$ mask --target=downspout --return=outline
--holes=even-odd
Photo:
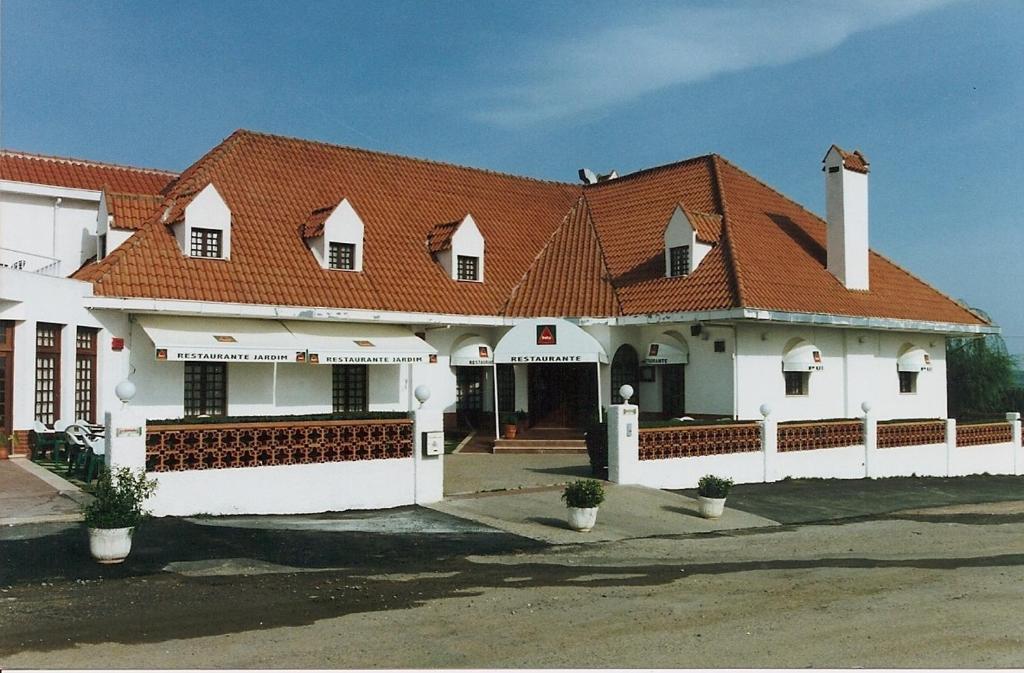
[[[52,231],[51,256],[55,259],[59,259],[57,252],[57,239],[58,217],[59,209],[62,203],[62,197],[58,197],[54,199],[52,218]]]
[[[738,412],[739,392],[739,344],[737,326],[733,324],[730,326],[733,332],[734,342],[733,365],[733,419],[738,420],[739,416]]]

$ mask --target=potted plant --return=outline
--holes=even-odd
[[[599,505],[605,500],[605,493],[601,483],[592,479],[576,480],[567,484],[561,497],[568,509],[568,522],[571,529],[586,532],[591,530],[595,524]]]
[[[503,425],[502,434],[505,439],[515,439],[518,432],[518,418],[516,413],[508,413],[504,415],[502,423]]]
[[[10,458],[10,448],[13,444],[13,435],[0,434],[0,460],[5,460]]]
[[[157,484],[155,480],[147,479],[143,470],[134,471],[126,466],[112,471],[104,466],[93,493],[94,499],[83,507],[84,521],[89,533],[90,551],[95,559],[101,563],[110,564],[122,562],[130,553],[134,529],[149,516],[149,512],[143,509],[143,503],[155,490]]]
[[[718,518],[723,514],[725,501],[733,483],[732,479],[718,477],[710,474],[701,477],[698,483],[698,501],[701,515],[708,519]]]

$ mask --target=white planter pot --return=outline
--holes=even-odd
[[[712,519],[722,516],[726,499],[724,498],[709,498],[702,496],[697,496],[701,517]]]
[[[568,507],[568,522],[571,529],[582,532],[590,531],[595,526],[598,509],[597,507],[589,508]]]
[[[88,528],[91,555],[100,563],[109,564],[121,563],[128,555],[131,549],[133,528],[106,529]]]

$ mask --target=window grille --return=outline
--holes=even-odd
[[[331,242],[329,245],[329,268],[333,269],[350,270],[354,270],[355,266],[355,244]]]
[[[917,372],[913,372],[899,371],[899,392],[902,394],[909,394],[916,393]]]
[[[368,410],[368,376],[367,365],[333,365],[332,376],[332,408],[334,412],[359,412]]]
[[[48,323],[37,323],[36,338],[35,385],[35,418],[49,426],[59,417],[60,409],[60,337],[62,326]]]
[[[222,231],[218,230],[198,228],[192,228],[191,233],[190,255],[195,257],[214,258],[218,258],[222,257]]]
[[[809,372],[794,372],[788,371],[784,372],[785,378],[785,394],[788,396],[800,396],[807,395],[809,375]]]
[[[681,276],[687,276],[690,272],[690,245],[670,247],[670,276],[674,277]]]
[[[226,363],[211,363],[185,362],[184,408],[186,416],[197,416],[201,415],[218,416],[226,415],[227,387]]]
[[[459,255],[457,261],[457,276],[458,280],[462,280],[475,281],[479,279],[478,270],[479,262],[479,258],[474,256],[467,256]]]
[[[85,419],[92,422],[96,422],[96,386],[97,330],[93,328],[79,327],[76,334],[75,391],[75,419]]]

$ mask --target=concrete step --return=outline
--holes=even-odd
[[[565,454],[586,453],[586,445],[583,439],[499,439],[494,441],[493,453],[556,453]]]

